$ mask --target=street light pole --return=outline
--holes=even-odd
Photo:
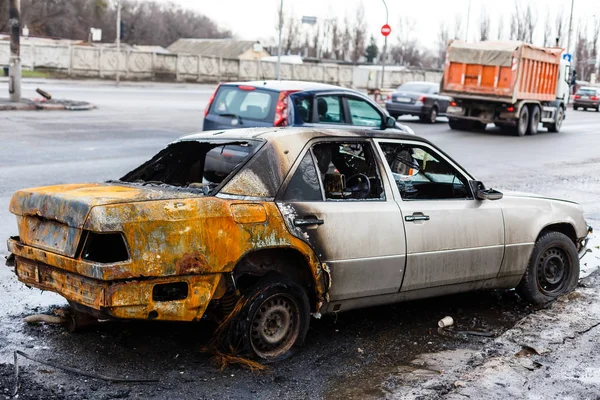
[[[21,102],[21,71],[20,48],[20,0],[10,0],[9,7],[9,24],[11,36],[10,47],[9,72],[9,97],[11,102]]]
[[[283,18],[283,0],[280,0],[279,15],[279,25],[278,46],[278,50],[277,61],[276,72],[277,80],[281,80],[281,62],[282,40]]]
[[[567,54],[571,54],[571,50],[570,45],[571,45],[572,27],[573,12],[574,6],[574,0],[571,1],[571,6],[569,22],[568,36],[567,43]]]
[[[382,69],[381,84],[380,86],[382,90],[384,86],[385,65],[386,60],[387,42],[387,36],[388,35],[384,36],[384,46],[382,56]],[[386,3],[385,0],[382,0],[385,7],[386,13],[386,26],[388,23],[388,8]]]
[[[120,81],[120,49],[121,27],[121,0],[117,0],[117,14],[116,37],[116,47],[117,51],[116,66],[116,84],[119,85]]]

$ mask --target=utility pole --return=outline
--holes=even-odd
[[[21,74],[20,45],[20,0],[10,0],[9,7],[9,24],[11,36],[10,47],[9,72],[9,97],[11,102],[21,102]]]
[[[280,0],[280,4],[278,16],[279,16],[279,21],[278,28],[279,26],[278,45],[278,52],[277,59],[276,74],[277,80],[281,80],[281,62],[282,40],[283,18],[283,0]]]
[[[117,13],[116,36],[116,47],[117,51],[116,66],[116,84],[119,85],[120,81],[120,49],[121,27],[121,0],[117,0]]]
[[[568,36],[567,43],[567,54],[571,54],[571,50],[570,45],[571,45],[572,27],[573,12],[574,6],[574,0],[571,0],[571,6],[569,22]]]
[[[389,35],[385,35],[384,38],[384,46],[382,54],[382,69],[381,84],[380,88],[383,89],[384,87],[385,64],[386,62],[387,41],[387,36]],[[384,4],[386,12],[386,25],[390,24],[389,23],[388,18],[388,8],[386,3],[385,0],[382,0]]]

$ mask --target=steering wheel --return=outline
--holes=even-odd
[[[364,199],[368,197],[370,193],[371,189],[371,184],[369,179],[367,175],[359,173],[352,176],[346,180],[346,190],[348,190],[359,199]]]

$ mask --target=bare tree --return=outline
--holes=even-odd
[[[450,28],[445,23],[441,23],[439,27],[437,42],[438,46],[437,59],[437,66],[441,67],[445,64],[446,53],[447,47],[451,38]]]
[[[396,64],[414,66],[421,66],[422,63],[421,56],[414,33],[416,23],[414,19],[405,16],[400,19],[398,26],[396,38],[397,39],[397,43],[391,47],[390,53],[392,58]]]
[[[556,38],[558,41],[558,46],[562,46],[564,42],[565,31],[566,27],[566,18],[563,13],[564,9],[562,7],[558,12],[556,16],[555,23],[555,30]]]
[[[331,38],[332,56],[337,60],[341,60],[343,52],[342,47],[342,41],[343,39],[342,34],[342,30],[340,26],[337,18],[334,18],[331,23]]]
[[[462,39],[462,18],[461,14],[457,14],[455,15],[454,26],[454,39]]]
[[[479,30],[479,40],[481,41],[485,41],[489,39],[490,33],[490,18],[485,9],[483,9],[481,15]]]
[[[366,31],[365,14],[364,6],[361,1],[356,12],[356,15],[352,29],[353,36],[352,39],[352,45],[353,49],[351,58],[353,62],[358,62],[360,58],[364,55],[365,51],[366,43]]]
[[[352,42],[353,37],[350,30],[350,26],[347,16],[344,19],[344,31],[342,36],[341,47],[341,60],[347,60],[350,53]]]
[[[500,40],[504,38],[504,18],[501,14],[499,17],[498,23],[497,34],[497,39]]]
[[[529,43],[533,43],[533,39],[537,21],[537,16],[533,13],[530,5],[528,4],[524,14],[523,20],[523,24],[525,28],[525,34],[524,32],[525,40]]]
[[[553,46],[554,44],[554,38],[552,38],[552,26],[553,22],[551,19],[550,11],[548,10],[547,10],[544,23],[543,46],[546,47]]]

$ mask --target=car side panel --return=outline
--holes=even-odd
[[[586,234],[586,224],[582,217],[576,214],[574,204],[540,198],[528,197],[514,197],[506,194],[503,199],[497,201],[502,208],[506,230],[506,245],[505,256],[498,277],[520,274],[524,273],[528,265],[536,240],[543,229],[551,224],[565,223],[574,227],[578,238],[583,238]]]

